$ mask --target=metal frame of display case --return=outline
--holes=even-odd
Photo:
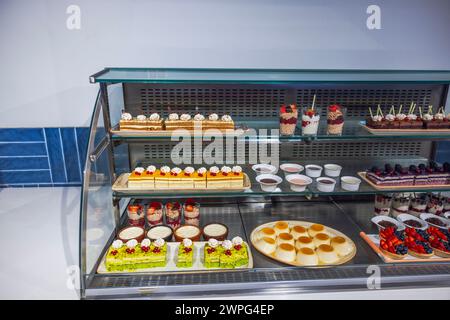
[[[83,181],[80,220],[80,250],[81,298],[160,298],[222,296],[285,294],[358,290],[367,290],[367,267],[375,265],[381,270],[383,288],[450,287],[450,264],[425,262],[405,265],[386,264],[359,238],[359,231],[376,232],[369,222],[372,205],[368,196],[380,192],[363,183],[359,192],[347,192],[338,187],[335,192],[324,194],[311,185],[305,193],[293,193],[285,183],[281,185],[281,193],[263,193],[255,183],[253,173],[246,168],[254,185],[249,192],[239,193],[142,192],[134,193],[113,192],[111,186],[121,173],[128,172],[137,164],[162,163],[167,160],[172,144],[169,137],[123,137],[112,133],[111,129],[118,123],[121,111],[149,113],[152,109],[162,114],[167,113],[171,104],[176,111],[193,112],[197,110],[205,113],[223,110],[231,113],[237,125],[258,128],[278,128],[278,109],[280,103],[296,103],[303,106],[316,93],[319,105],[325,106],[339,98],[347,105],[351,106],[346,129],[342,136],[328,136],[321,131],[315,138],[301,136],[300,131],[289,137],[250,137],[262,142],[279,144],[281,160],[288,161],[323,163],[332,161],[343,164],[345,172],[354,175],[356,171],[388,159],[404,163],[424,161],[435,157],[435,141],[450,140],[450,134],[414,135],[391,136],[375,136],[361,130],[359,120],[367,115],[367,106],[376,104],[373,99],[380,99],[386,103],[403,103],[410,99],[422,99],[419,104],[445,105],[450,82],[450,71],[340,70],[287,70],[107,68],[89,77],[91,82],[100,84],[92,118]],[[296,219],[324,223],[349,235],[356,243],[358,252],[355,258],[345,265],[318,269],[289,267],[270,260],[253,250],[255,268],[250,270],[191,273],[187,274],[176,273],[154,274],[139,273],[125,274],[96,274],[95,270],[117,231],[126,221],[126,205],[133,199],[163,199],[197,197],[202,203],[202,218],[206,221],[225,221],[232,226],[232,235],[240,235],[248,239],[253,228],[262,223],[278,219]],[[450,191],[441,187],[438,191]]]

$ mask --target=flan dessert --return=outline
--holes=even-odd
[[[295,245],[296,249],[298,250],[302,248],[306,248],[315,249],[315,246],[313,242],[313,239],[309,237],[305,237],[301,236],[296,240]]]
[[[345,256],[351,253],[353,249],[353,247],[345,238],[340,236],[336,236],[331,239],[331,245],[335,250],[340,257]]]
[[[297,263],[304,266],[315,266],[319,264],[319,260],[317,255],[315,251],[313,249],[304,247],[299,250],[298,250],[296,258]]]
[[[317,248],[316,252],[318,256],[320,261],[325,264],[332,264],[336,263],[339,259],[338,255],[336,251],[331,245],[323,244]]]
[[[274,227],[275,233],[276,231],[277,236],[281,233],[289,233],[289,226],[287,222],[283,221],[279,221],[275,223]]]
[[[316,248],[323,244],[325,244],[329,245],[331,240],[329,236],[327,234],[323,233],[317,233],[313,238],[313,242]]]
[[[314,237],[316,234],[321,233],[325,233],[325,227],[321,224],[312,224],[308,229],[308,235],[309,233],[310,237]]]
[[[289,233],[280,233],[277,238],[276,241],[278,246],[279,245],[283,243],[287,243],[290,244],[294,246],[295,245],[295,241],[293,236]]]
[[[160,117],[159,114],[155,113],[151,114],[148,118],[144,115],[139,115],[136,117],[134,119],[130,113],[123,113],[119,122],[119,130],[133,130],[144,131],[159,130],[163,130],[163,122]]]
[[[256,244],[257,244],[258,248],[264,253],[269,255],[273,253],[274,253],[277,248],[276,240],[272,238],[268,237],[264,237],[260,239],[259,239]]]
[[[296,258],[296,253],[295,248],[293,245],[286,243],[282,243],[276,248],[275,253],[275,257],[283,261],[289,262],[293,262]]]
[[[309,235],[307,229],[304,227],[299,225],[295,225],[291,230],[291,232],[290,232],[293,236],[296,241],[299,237],[309,237]]]
[[[259,231],[259,238],[263,238],[266,237],[270,238],[274,240],[276,239],[277,235],[274,229],[273,228],[265,227]]]
[[[183,239],[183,240],[178,247],[177,261],[176,264],[177,267],[182,267],[187,268],[192,267],[193,263],[193,258],[194,248],[192,240],[188,239]]]

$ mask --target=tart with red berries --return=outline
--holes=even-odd
[[[412,228],[406,228],[405,233],[405,244],[408,248],[408,253],[413,256],[422,259],[427,259],[432,257],[434,253],[433,249],[428,242],[430,237],[426,231],[418,229]]]
[[[395,227],[388,227],[379,231],[379,235],[380,239],[380,248],[383,253],[387,256],[392,259],[399,260],[403,259],[407,256],[408,250],[404,243],[404,239],[405,235],[404,235],[403,231],[397,231]]]

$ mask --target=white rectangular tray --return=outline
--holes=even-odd
[[[135,270],[113,271],[107,271],[105,261],[107,252],[103,257],[96,272],[100,274],[119,273],[159,273],[170,272],[187,273],[205,271],[221,271],[228,270],[249,269],[253,268],[253,259],[249,245],[245,242],[247,248],[249,263],[246,265],[235,268],[206,268],[204,265],[204,258],[203,251],[204,245],[208,242],[204,241],[200,241],[195,243],[194,241],[193,266],[188,268],[181,268],[176,266],[176,262],[178,251],[179,242],[167,242],[167,263],[165,267],[158,267]]]

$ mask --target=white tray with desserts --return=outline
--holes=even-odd
[[[177,265],[178,249],[180,245],[180,242],[167,242],[166,266],[160,267],[145,268],[133,270],[113,271],[108,271],[106,267],[106,256],[108,252],[103,256],[97,269],[97,273],[102,274],[125,273],[163,273],[167,272],[188,273],[198,272],[202,271],[215,272],[232,270],[253,269],[253,259],[250,247],[246,242],[243,243],[247,246],[248,260],[248,264],[232,268],[207,268],[204,264],[204,246],[209,242],[205,241],[193,241],[193,263],[191,267],[178,267]]]
[[[117,178],[112,187],[112,190],[118,192],[130,192],[143,191],[147,192],[166,191],[174,190],[191,191],[209,191],[213,192],[215,191],[219,192],[226,191],[242,191],[247,190],[251,188],[251,184],[250,179],[246,173],[243,173],[243,184],[241,188],[208,188],[201,187],[203,188],[183,188],[182,186],[163,189],[155,188],[149,188],[145,185],[139,186],[140,187],[134,186],[133,188],[129,188],[128,183],[128,178],[130,175],[130,173],[123,173]]]
[[[353,259],[356,254],[356,245],[351,239],[341,232],[332,228],[323,225],[305,221],[292,220],[268,222],[257,227],[251,232],[250,239],[253,247],[262,254],[279,262],[294,266],[313,267],[324,267],[343,264]]]

